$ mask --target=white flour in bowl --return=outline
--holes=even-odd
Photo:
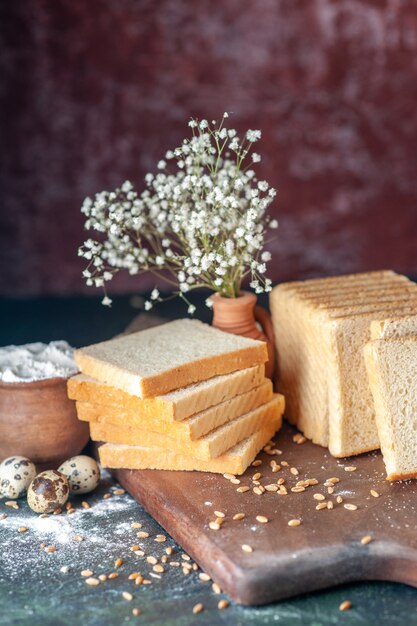
[[[74,361],[73,354],[74,350],[67,342],[63,341],[53,341],[48,344],[39,342],[27,344],[20,346],[11,345],[0,348],[0,381],[7,383],[12,383],[31,382],[58,377],[66,378],[72,376],[78,371]]]

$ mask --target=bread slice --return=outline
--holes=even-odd
[[[402,480],[417,477],[417,337],[403,337],[399,338],[387,338],[367,343],[364,349],[364,356],[369,378],[369,382],[374,400],[376,415],[376,421],[388,480]]]
[[[186,442],[200,438],[216,428],[270,401],[273,397],[272,382],[266,379],[260,386],[195,414],[190,417],[180,421],[172,421],[156,414],[151,417],[146,418],[139,411],[125,410],[121,407],[97,405],[83,402],[77,402],[76,408],[80,420],[136,429],[145,429]]]
[[[128,393],[142,398],[158,396],[200,381],[264,363],[268,360],[266,343],[224,332],[196,320],[182,319],[76,350],[74,357],[77,365],[81,372],[102,382],[110,384]]]
[[[394,338],[409,335],[417,335],[417,313],[413,314],[401,315],[388,319],[374,320],[371,324],[371,339],[374,340],[382,338],[390,337]]]
[[[67,386],[69,398],[82,403],[88,403],[94,406],[95,411],[106,408],[107,412],[113,413],[117,416],[124,415],[123,419],[151,420],[166,421],[181,420],[224,402],[259,386],[265,382],[265,368],[263,364],[220,376],[216,376],[208,380],[193,384],[187,387],[173,391],[161,396],[143,399],[131,395],[109,384],[99,382],[94,379],[83,374],[77,375],[69,379]]]
[[[417,291],[416,285],[406,280],[404,291],[384,292],[378,294],[377,301],[369,304],[364,292],[364,304],[359,302],[344,306],[342,294],[337,305],[327,304],[321,307],[322,298],[307,297],[278,286],[271,293],[270,302],[277,349],[277,389],[285,395],[287,404],[286,417],[316,443],[325,446],[329,445],[328,389],[327,382],[329,375],[324,354],[332,354],[333,344],[326,326],[328,320],[333,317],[355,315],[388,309],[394,310],[404,302],[409,305]],[[369,284],[369,288],[375,289],[375,285]]]
[[[351,274],[309,279],[298,281],[293,281],[279,284],[278,287],[283,290],[296,291],[299,293],[308,292],[330,292],[335,291],[340,292],[341,290],[352,289],[356,286],[360,286],[368,283],[375,284],[408,282],[408,278],[391,270],[378,270],[375,271]]]
[[[142,469],[149,469],[191,471],[195,470],[222,474],[226,473],[241,475],[252,462],[258,453],[282,426],[282,418],[277,414],[273,423],[257,431],[249,437],[236,445],[217,458],[206,461],[199,459],[194,459],[187,454],[183,454],[161,448],[112,444],[105,444],[99,447],[100,462],[104,467],[111,468]]]
[[[283,396],[277,394],[274,398],[265,404],[230,421],[196,440],[186,441],[151,431],[144,428],[133,428],[124,426],[94,422],[90,423],[90,433],[93,440],[118,444],[137,445],[147,447],[157,447],[189,455],[194,458],[208,460],[219,456],[232,447],[258,430],[276,422],[276,415],[282,415],[284,407]]]

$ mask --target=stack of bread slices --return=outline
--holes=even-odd
[[[401,413],[407,412],[411,394],[403,395],[409,380],[415,379],[416,369],[412,375],[412,365],[405,367],[406,344],[412,351],[415,340],[395,337],[388,340],[388,335],[410,334],[417,331],[417,284],[387,269],[382,271],[280,284],[272,291],[270,301],[276,341],[278,362],[277,381],[278,388],[286,397],[286,417],[314,442],[326,446],[335,457],[345,457],[380,448],[384,440],[386,451],[390,445],[386,433],[386,413],[382,416],[381,402],[377,400],[378,394],[386,395],[389,386],[393,405],[402,396]],[[417,471],[416,446],[407,466],[401,467],[393,460],[387,477],[398,478]],[[391,362],[392,379],[389,384],[381,362]],[[404,350],[401,363],[394,354],[400,343]],[[394,363],[403,371],[404,383],[400,385]],[[365,349],[365,345],[372,340],[377,342]],[[367,376],[372,367],[372,377]],[[397,456],[402,452],[397,446]],[[416,442],[415,431],[412,439]]]
[[[81,373],[70,379],[68,385],[69,398],[75,399],[79,419],[89,422],[92,440],[106,443],[99,448],[100,460],[106,468],[194,470],[241,474],[281,426],[284,403],[283,395],[273,393],[271,381],[265,378],[264,364],[268,357],[266,343],[226,333],[195,320],[182,319],[77,350],[74,358]]]

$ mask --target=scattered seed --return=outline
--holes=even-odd
[[[165,571],[164,567],[160,564],[157,564],[152,567],[153,571],[159,573],[163,573]]]
[[[97,578],[89,577],[91,578],[87,578],[85,581],[86,584],[92,586],[96,586],[100,584],[100,582],[98,578]]]
[[[233,478],[229,481],[233,484],[240,484],[241,480],[240,482],[240,479],[236,478]]]
[[[253,552],[253,548],[249,545],[247,544],[243,544],[241,547],[243,551],[247,553],[251,553]]]
[[[172,555],[173,551],[173,548],[172,547],[169,547],[165,548],[165,551],[167,555]]]
[[[344,506],[345,509],[353,511],[358,509],[357,505],[348,503],[345,503]]]
[[[147,538],[149,537],[149,533],[145,531],[140,531],[137,533],[137,537],[142,538]]]
[[[125,490],[120,488],[116,489],[113,492],[114,495],[121,495],[125,494]]]
[[[165,535],[159,534],[155,537],[155,541],[159,543],[165,542],[167,539]]]
[[[133,600],[133,596],[130,592],[124,591],[123,590],[122,597],[127,601],[131,601]]]
[[[134,529],[138,529],[142,528],[142,524],[138,522],[132,522],[131,524],[131,528]]]
[[[218,602],[218,609],[222,610],[227,608],[229,606],[229,602],[227,600],[223,599]]]
[[[130,550],[134,552],[136,552],[140,550],[140,546],[138,545],[134,545],[130,547]]]
[[[298,493],[304,492],[305,491],[305,487],[301,486],[297,487],[293,487],[291,488],[291,492]]]
[[[269,485],[265,485],[265,490],[269,492],[276,492],[278,490],[278,486],[275,484],[267,484]]]
[[[304,443],[307,441],[306,437],[301,434],[302,433],[298,433],[294,435],[292,439],[294,443],[298,444],[299,445]]]
[[[347,472],[353,472],[357,470],[356,466],[345,466],[344,469]]]
[[[336,502],[339,504],[343,502],[343,497],[339,495],[336,498]]]
[[[112,497],[112,493],[106,493],[103,495],[103,499],[105,499],[105,500],[110,498]]]
[[[108,576],[109,579],[114,579],[118,577],[120,575],[116,572],[111,572]]]
[[[75,535],[74,537],[74,541],[81,542],[84,540],[83,536],[79,535]]]
[[[325,502],[320,502],[315,508],[316,510],[320,510],[327,509],[327,503]]]
[[[81,573],[80,573],[82,577],[86,577],[87,578],[93,576],[94,572],[92,570],[88,569],[84,570],[82,570]]]
[[[0,521],[1,521],[7,518],[7,514],[3,513],[1,514],[0,515]]]
[[[368,535],[365,536],[361,538],[361,543],[362,545],[366,545],[373,541],[373,540],[372,536]]]
[[[141,613],[140,609],[136,607],[132,609],[132,615],[135,616],[139,616]]]
[[[285,479],[283,478],[281,478],[277,480],[277,485],[281,486],[282,485],[285,483]]]
[[[263,475],[259,472],[256,473],[252,476],[252,480],[254,480],[258,481],[262,476]]]
[[[151,585],[152,583],[152,581],[148,579],[144,579],[142,583],[144,585]],[[155,574],[152,576],[157,577]]]
[[[245,518],[245,514],[243,513],[238,513],[234,515],[232,519],[235,521],[237,521],[241,520]]]
[[[6,501],[5,504],[7,506],[15,509],[19,509],[19,505],[18,504],[15,500],[10,500],[12,501]]]
[[[73,507],[72,503],[69,501],[68,500],[65,506],[66,510],[72,509]]]
[[[201,603],[197,603],[193,608],[192,610],[194,614],[196,614],[201,613],[204,609],[204,605]]]
[[[44,513],[40,515],[39,516],[40,519],[45,519],[49,517],[50,516],[46,513]]]
[[[288,467],[289,465],[290,464],[286,461],[281,461],[281,465],[284,467]]]
[[[261,515],[257,515],[259,516],[256,516],[256,520],[260,523],[264,524],[268,523],[269,519],[266,517]]]
[[[377,490],[372,489],[371,488],[370,493],[374,498],[378,498],[380,494],[376,491]]]
[[[345,600],[339,605],[339,609],[340,611],[344,611],[349,610],[352,606],[352,605],[351,601],[347,600]]]
[[[184,553],[182,555],[181,553],[181,558],[185,561],[191,561],[191,557],[188,554]]]
[[[290,473],[295,476],[298,476],[299,474],[299,472],[297,468],[293,467],[290,468]]]
[[[162,555],[160,560],[161,560],[162,563],[167,563],[168,561],[168,556],[166,555]]]
[[[147,559],[146,559],[149,564],[156,565],[158,563],[158,559],[156,557],[152,556],[148,556]]]
[[[117,558],[114,563],[114,566],[117,568],[123,565],[124,562],[123,559],[119,558]]]
[[[103,582],[107,581],[108,576],[104,574],[100,574],[98,577],[101,582]]]
[[[309,486],[313,486],[318,484],[320,482],[316,479],[308,479],[304,482],[308,483]]]
[[[207,573],[203,572],[199,574],[199,579],[203,581],[203,582],[207,582],[211,580],[211,578]]]
[[[258,459],[254,461],[253,461],[251,465],[254,467],[258,467],[258,466],[262,465],[262,460]]]
[[[327,483],[336,484],[340,482],[340,479],[336,477],[332,477],[326,480]]]
[[[236,478],[235,475],[228,473],[224,473],[223,476],[225,478],[228,480],[230,480]]]
[[[216,531],[220,529],[220,527],[221,527],[219,523],[212,521],[210,522],[209,523],[209,528]]]
[[[213,583],[212,585],[212,589],[213,593],[217,594],[217,595],[221,593],[221,589],[219,585],[217,583]]]
[[[334,507],[334,506],[333,502],[329,500],[328,502],[327,500],[327,508],[328,510],[332,510]]]
[[[288,521],[288,526],[293,527],[299,526],[301,523],[302,522],[298,519],[293,519]]]
[[[26,527],[19,527],[18,530],[19,533],[24,533],[28,531],[28,528]]]
[[[214,513],[215,516],[219,518],[224,518],[226,516],[224,512],[215,510]]]
[[[253,488],[253,493],[260,496],[261,494],[262,496],[265,491],[265,489],[260,486],[257,486]]]
[[[239,493],[244,493],[250,490],[250,487],[248,486],[241,486],[236,489],[236,491]]]
[[[329,486],[327,489],[328,494],[331,495],[334,493],[334,488],[333,486]]]
[[[62,509],[60,508],[58,508],[53,511],[53,515],[60,515],[62,513]]]
[[[143,576],[139,574],[135,579],[135,583],[136,585],[140,585],[142,584],[144,579],[143,580]]]
[[[90,505],[87,501],[82,501],[82,508],[86,509],[90,509],[91,508]]]
[[[53,553],[58,549],[55,546],[51,545],[52,546],[48,546],[45,548],[45,552],[48,553]]]
[[[312,495],[315,500],[321,501],[325,500],[325,496],[324,495],[319,493],[316,493]]]

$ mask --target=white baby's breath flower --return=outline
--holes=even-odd
[[[267,262],[271,260],[271,253],[268,251],[263,251],[261,255],[261,260],[265,262]]]
[[[101,302],[104,306],[111,306],[112,302],[112,301],[108,296],[104,296]]]
[[[269,222],[269,227],[272,229],[277,229],[278,227],[278,221],[275,219],[274,219]]]
[[[149,301],[145,301],[144,303],[144,307],[145,311],[148,311],[152,309],[153,307],[153,303]]]
[[[251,158],[253,163],[257,163],[261,161],[261,156],[257,153],[253,152],[251,155]]]
[[[188,314],[193,315],[195,313],[196,307],[194,305],[190,304],[188,307]]]
[[[261,131],[259,130],[253,130],[249,129],[246,133],[246,138],[249,142],[253,143],[257,141],[261,138]]]
[[[160,160],[157,165],[158,169],[162,169],[161,170],[166,168],[166,161],[164,160]]]
[[[226,112],[223,113],[223,118],[225,119],[229,117],[229,114]]]
[[[152,291],[150,296],[151,300],[157,300],[159,298],[160,294],[158,289],[156,288],[155,287]]]

